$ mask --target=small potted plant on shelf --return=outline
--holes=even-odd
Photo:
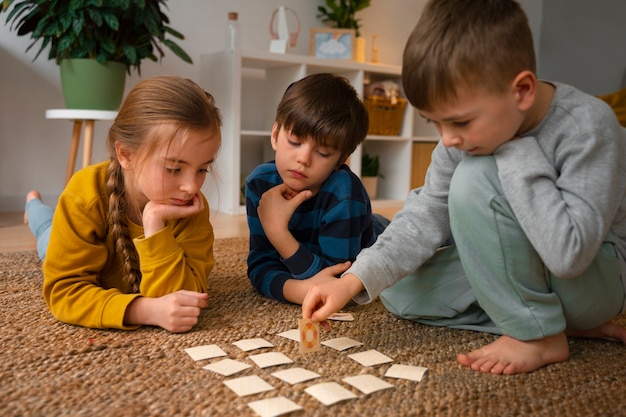
[[[124,93],[125,75],[135,68],[139,74],[143,59],[157,61],[164,56],[164,45],[185,62],[192,63],[192,60],[186,52],[166,35],[183,40],[183,35],[169,26],[169,19],[162,10],[166,5],[166,0],[17,0],[0,0],[0,13],[7,13],[6,22],[20,36],[29,35],[33,42],[28,46],[27,51],[41,40],[35,59],[49,46],[48,59],[53,60],[60,66],[62,88],[67,107],[109,110],[117,110]],[[86,86],[71,87],[72,75],[86,82]],[[90,102],[101,91],[105,97],[104,105]],[[118,83],[115,87],[103,86],[103,78]],[[88,75],[104,77],[94,81]],[[77,93],[79,97],[71,98],[71,92]],[[87,75],[78,72],[84,69]]]
[[[383,176],[379,172],[379,160],[378,156],[373,156],[373,157],[366,153],[363,153],[361,161],[361,180],[367,192],[371,199],[375,199],[377,195],[378,178]]]
[[[361,37],[360,30],[361,25],[360,20],[355,17],[356,13],[370,6],[372,0],[325,0],[325,6],[318,6],[318,13],[317,17],[324,23],[329,25],[334,28],[343,29],[352,29],[355,33],[355,59],[361,62],[365,62],[365,39]]]
[[[318,6],[318,13],[317,17],[324,23],[327,23],[336,28],[353,29],[355,30],[355,34],[358,38],[360,35],[360,20],[355,18],[355,14],[359,11],[364,9],[370,6],[371,0],[326,0],[326,6]]]

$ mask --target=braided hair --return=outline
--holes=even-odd
[[[218,131],[221,125],[221,117],[212,96],[190,80],[175,76],[163,76],[146,79],[137,84],[126,97],[108,134],[107,145],[111,160],[106,175],[106,187],[108,195],[108,210],[107,223],[109,232],[112,236],[116,253],[121,257],[124,278],[134,293],[139,292],[141,277],[138,255],[131,238],[128,221],[134,216],[141,219],[141,213],[130,197],[127,188],[130,182],[125,179],[125,172],[117,157],[116,144],[134,153],[136,159],[133,160],[135,178],[141,173],[141,164],[156,151],[170,144],[175,135],[165,134],[158,134],[157,128],[164,124],[172,125],[179,131],[212,128]]]

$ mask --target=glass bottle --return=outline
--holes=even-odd
[[[238,50],[240,46],[238,16],[238,12],[229,12],[226,33],[226,50],[231,53],[233,53]]]

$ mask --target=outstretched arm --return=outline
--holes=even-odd
[[[314,322],[322,322],[333,313],[337,312],[349,302],[354,297],[365,288],[357,276],[353,274],[346,274],[340,278],[317,285],[313,286],[308,292],[302,305],[302,318],[309,318]],[[338,264],[324,269],[314,277],[323,276],[334,276],[341,273],[342,268],[346,268],[344,264]]]
[[[313,287],[337,280],[336,276],[346,271],[350,267],[351,263],[349,260],[344,263],[325,268],[317,274],[305,280],[291,279],[286,281],[283,287],[284,298],[293,303],[299,304],[303,304],[306,296]],[[324,273],[328,270],[332,267],[332,272]]]

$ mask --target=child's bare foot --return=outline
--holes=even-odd
[[[36,190],[31,190],[33,191],[28,192],[26,196],[26,203],[35,198],[41,200],[42,198],[41,194]],[[25,211],[24,216],[24,224],[28,224],[28,217]]]
[[[565,334],[570,337],[602,339],[620,342],[626,344],[626,330],[612,321],[609,321],[599,326],[591,329],[583,330],[566,329]]]
[[[507,374],[528,373],[548,364],[565,361],[569,356],[569,347],[565,333],[561,333],[538,340],[523,341],[504,335],[498,338],[495,342],[466,354],[459,354],[457,358],[458,362],[476,371],[495,374]]]

